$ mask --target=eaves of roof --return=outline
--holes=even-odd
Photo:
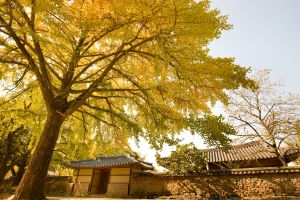
[[[126,155],[112,156],[101,156],[94,160],[85,160],[71,161],[68,166],[71,168],[100,168],[98,169],[105,168],[117,168],[134,167],[143,169],[148,170],[153,170],[154,168],[151,163],[149,163],[142,161],[136,159],[129,155],[125,154]]]

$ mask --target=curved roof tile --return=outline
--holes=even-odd
[[[151,163],[146,162],[138,160],[131,156],[126,154],[122,155],[114,156],[102,156],[96,157],[98,158],[94,160],[88,159],[90,160],[85,160],[71,161],[68,166],[71,168],[106,168],[129,167],[134,166],[139,167],[143,169],[149,170],[153,170],[154,168]]]

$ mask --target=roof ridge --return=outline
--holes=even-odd
[[[86,159],[84,160],[73,160],[69,162],[78,162],[87,161],[91,161],[95,159]]]
[[[228,147],[219,147],[220,148],[216,147],[212,148],[200,149],[198,150],[207,151],[222,151],[226,149],[227,148],[228,148],[228,150],[236,148],[240,148],[252,146],[260,144],[263,144],[259,141],[252,141],[250,142],[241,144],[233,145],[232,145]]]
[[[95,159],[72,161],[70,162],[69,167],[74,168],[97,168],[118,167],[116,166],[123,167],[129,167],[135,165],[137,165],[144,169],[151,169],[153,170],[154,168],[151,163],[147,163],[136,159],[132,156],[127,154],[122,154],[124,155],[106,156],[99,156]]]
[[[99,158],[114,158],[123,157],[127,157],[127,154],[120,154],[118,155],[114,155],[110,156],[106,155],[102,156],[97,156],[97,160]]]

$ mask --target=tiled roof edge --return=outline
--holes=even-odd
[[[118,155],[114,155],[110,156],[108,155],[96,156],[96,159],[107,158],[116,158],[125,157],[129,158],[132,157],[128,154],[122,154]]]
[[[250,142],[241,144],[232,145],[228,147],[218,147],[212,148],[198,149],[203,151],[205,152],[210,151],[221,151],[235,149],[243,148],[251,146],[262,145],[263,145],[263,143],[259,141],[254,141]],[[265,146],[262,147],[266,148]]]
[[[81,162],[88,161],[93,161],[95,159],[87,159],[83,160],[73,160],[69,162],[71,163]]]
[[[99,156],[95,159],[97,160],[91,159],[85,160],[71,161],[68,165],[69,168],[74,168],[72,169],[81,168],[102,168],[121,167],[140,166],[141,168],[149,170],[153,170],[154,168],[152,164],[144,161],[139,160],[129,154],[121,154],[123,155],[107,156]],[[126,161],[124,161],[120,163],[110,163],[106,164],[94,163],[91,164],[87,163],[83,163],[86,162],[90,162],[88,161],[95,162],[100,162],[104,160],[111,159],[117,159],[120,158],[126,158]]]
[[[300,166],[297,166],[293,167],[269,167],[251,168],[235,169],[215,170],[205,170],[198,173],[192,174],[163,174],[143,173],[138,173],[133,175],[136,176],[158,176],[175,177],[179,176],[181,177],[185,176],[189,177],[190,176],[205,176],[224,175],[238,175],[257,174],[261,174],[280,173],[300,173]]]

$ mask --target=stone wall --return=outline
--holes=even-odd
[[[130,195],[132,196],[141,197],[167,195],[186,195],[204,198],[218,198],[241,197],[243,198],[285,196],[300,196],[300,167],[282,167],[280,168],[261,168],[226,170],[211,171],[196,175],[148,175],[136,174],[131,178],[130,189]]]
[[[50,177],[52,176],[48,177],[47,176],[45,183],[44,190],[47,195],[70,195],[72,190],[72,184],[70,183],[72,177],[66,176],[56,176]]]

